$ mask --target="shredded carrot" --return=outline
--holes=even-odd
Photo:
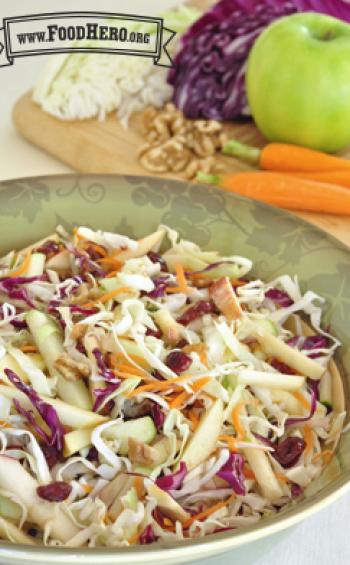
[[[144,485],[143,478],[139,476],[136,476],[135,479],[134,483],[134,487],[136,491],[138,499],[140,500],[143,498],[144,490]]]
[[[173,527],[174,527],[174,523],[169,518],[165,517],[164,517],[163,522],[164,526],[168,527],[166,528]]]
[[[310,426],[306,424],[303,428],[305,443],[306,444],[305,451],[306,454],[311,453],[313,449],[313,443],[314,445],[313,438],[313,432]]]
[[[256,478],[254,473],[251,468],[247,465],[245,465],[244,468],[244,474],[245,478],[255,480]]]
[[[147,373],[141,369],[139,369],[128,363],[119,363],[116,368],[120,371],[123,372],[127,372],[136,376],[140,376],[141,377],[146,376],[147,378]]]
[[[195,392],[197,392],[203,388],[208,382],[212,381],[212,378],[210,377],[203,377],[194,382],[191,386],[192,390]]]
[[[309,402],[300,391],[296,391],[292,393],[293,395],[300,403],[305,409],[309,411],[310,409],[310,404]]]
[[[114,353],[110,354],[110,361],[112,365],[113,366],[117,366],[118,363],[122,362],[129,363],[128,359],[124,354],[120,352],[121,353]],[[128,353],[128,357],[134,361],[139,365],[149,367],[149,363],[142,357],[137,355],[129,354]]]
[[[179,385],[187,380],[193,376],[191,375],[183,375],[185,376],[169,379],[166,381],[154,381],[149,384],[141,386],[129,392],[126,396],[130,398],[130,397],[134,396],[143,392],[155,390],[166,390],[169,386],[174,384]]]
[[[170,404],[170,408],[173,409],[180,407],[188,398],[190,396],[185,390],[177,395],[176,396],[171,402]]]
[[[12,428],[12,425],[7,422],[4,420],[0,420],[0,427],[3,428]]]
[[[135,375],[128,372],[124,372],[114,369],[113,368],[113,372],[116,377],[123,379],[127,379],[135,377]],[[140,376],[141,379],[146,382],[152,384],[150,383],[154,383],[154,379],[150,377],[144,376]]]
[[[245,281],[243,281],[239,279],[232,279],[231,282],[232,285],[237,286],[243,286],[247,284],[247,282]]]
[[[93,488],[92,486],[87,484],[83,484],[82,486],[81,484],[82,489],[84,490],[86,494],[88,494],[92,492]]]
[[[203,520],[205,519],[217,511],[223,508],[232,502],[236,497],[234,494],[224,501],[216,504],[206,510],[195,515],[188,519],[183,525],[184,528],[188,528],[194,523],[192,522]]]
[[[245,436],[245,432],[243,427],[240,421],[240,412],[245,403],[241,402],[234,407],[234,408],[232,412],[232,423],[236,432],[238,441],[239,440],[243,440]]]
[[[187,415],[192,424],[193,430],[195,431],[199,425],[200,424],[200,420],[192,409],[190,410],[188,410]]]
[[[128,541],[129,545],[133,545],[137,543],[138,543],[140,535],[138,532],[135,534],[131,537],[130,537]]]
[[[200,344],[187,345],[182,349],[185,353],[189,353],[194,352],[198,353],[200,360],[202,364],[208,367],[207,348],[205,344],[203,343],[198,343]]]
[[[120,294],[126,294],[134,292],[132,291],[134,290],[129,287],[122,287],[115,289],[101,296],[95,301],[91,303],[84,304],[83,307],[88,308],[92,307],[97,303],[103,303],[107,302]]]
[[[27,344],[29,345],[24,345],[20,347],[20,350],[24,353],[37,353],[37,347],[35,345],[31,345]]]
[[[320,458],[323,458],[325,463],[329,463],[333,456],[334,456],[334,452],[331,450],[327,449],[317,454],[313,457],[312,462],[313,463],[317,462]]]
[[[189,288],[187,284],[186,276],[185,275],[183,266],[180,264],[176,264],[175,266],[176,276],[178,283],[179,288],[183,290],[180,291],[184,293],[184,294],[188,294],[189,290]]]
[[[289,482],[289,480],[286,476],[281,473],[275,473],[276,478],[281,482],[285,484]]]
[[[118,272],[117,270],[113,270],[111,271],[107,274],[105,278],[111,278],[115,276]]]
[[[226,435],[220,435],[218,439],[221,441],[225,441],[227,444],[231,452],[237,452],[238,448],[237,445],[237,441],[234,437]]]
[[[103,257],[106,257],[107,253],[107,251],[101,246],[93,242],[88,242],[88,240],[84,246],[85,250],[88,247],[90,247]]]
[[[16,270],[11,272],[8,276],[12,278],[20,276],[24,274],[27,270],[29,266],[31,258],[31,252],[29,251],[28,253],[21,264]]]

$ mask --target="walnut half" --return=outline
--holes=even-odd
[[[55,360],[54,366],[61,375],[64,378],[69,381],[75,381],[79,380],[84,377],[88,377],[90,375],[90,371],[89,366],[85,364],[74,360],[69,357],[65,352]]]

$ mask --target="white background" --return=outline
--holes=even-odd
[[[350,493],[331,506],[308,520],[291,531],[288,536],[271,548],[271,543],[261,542],[250,549],[241,550],[238,555],[234,553],[206,561],[201,560],[201,565],[225,565],[229,562],[239,565],[308,565],[350,565],[350,546],[349,533],[350,511]],[[0,180],[35,175],[54,174],[70,172],[69,168],[29,144],[18,136],[11,123],[11,109],[15,100],[32,86],[39,71],[47,58],[41,56],[16,60],[14,66],[0,69]],[[52,11],[77,10],[93,10],[138,13],[142,15],[154,15],[174,4],[177,0],[49,0],[0,0],[0,21],[5,17]]]

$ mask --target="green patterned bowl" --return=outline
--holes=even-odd
[[[347,392],[350,372],[350,350],[348,346],[350,335],[350,254],[348,249],[334,238],[294,216],[263,204],[211,188],[158,178],[91,175],[75,176],[70,175],[16,180],[0,184],[0,250],[2,254],[13,248],[21,248],[53,232],[56,225],[61,224],[68,229],[80,224],[118,232],[137,238],[149,233],[161,222],[178,230],[184,238],[191,239],[206,248],[217,250],[224,254],[240,254],[251,258],[254,262],[255,275],[267,279],[286,273],[298,275],[304,289],[309,288],[325,297],[326,303],[324,323],[330,324],[332,331],[344,344],[338,359]],[[333,501],[350,487],[350,431],[342,436],[337,455],[321,478],[314,482],[308,490],[304,499],[275,516],[243,530],[216,534],[205,539],[186,541],[168,546],[151,546],[117,550],[96,549],[78,550],[55,548],[35,548],[9,544],[4,542],[0,546],[0,560],[2,564],[60,564],[72,562],[83,565],[100,564],[132,565],[152,563],[172,565],[213,556],[234,548],[240,554],[238,547],[268,536],[277,537],[278,533],[304,519]]]

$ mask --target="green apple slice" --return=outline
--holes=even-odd
[[[246,458],[255,476],[261,490],[263,496],[269,500],[273,501],[283,497],[283,492],[279,483],[274,473],[271,465],[266,454],[265,454],[263,450],[255,448],[245,448],[243,451]]]
[[[157,505],[162,512],[172,520],[178,520],[182,523],[186,522],[190,518],[190,514],[183,509],[167,492],[161,489],[156,485],[151,483],[146,486],[148,494],[152,497],[156,499]]]
[[[140,442],[147,444],[151,443],[158,433],[152,418],[149,415],[144,417],[117,424],[108,428],[103,432],[105,437],[110,440],[117,440],[121,441],[118,451],[121,455],[126,455],[128,452],[128,439],[132,438]]]
[[[139,241],[136,249],[128,249],[117,255],[117,259],[124,262],[129,259],[141,257],[145,255],[150,251],[155,248],[159,247],[163,239],[165,234],[165,230],[159,230],[149,235]]]
[[[22,466],[17,460],[6,456],[0,456],[0,488],[16,495],[22,502],[28,511],[29,520],[37,524],[39,527],[44,529],[47,523],[50,522],[52,536],[61,541],[66,542],[72,537],[77,534],[79,530],[69,516],[65,514],[59,505],[55,505],[40,498],[37,494],[38,483]]]
[[[210,454],[215,450],[222,426],[224,414],[222,399],[217,399],[203,416],[199,425],[185,449],[181,460],[185,462],[188,470],[189,471],[203,462],[206,461]]]
[[[320,364],[311,359],[296,349],[291,347],[273,335],[268,333],[261,334],[258,332],[254,335],[267,355],[272,356],[277,358],[303,375],[316,380],[320,379],[326,369]]]

